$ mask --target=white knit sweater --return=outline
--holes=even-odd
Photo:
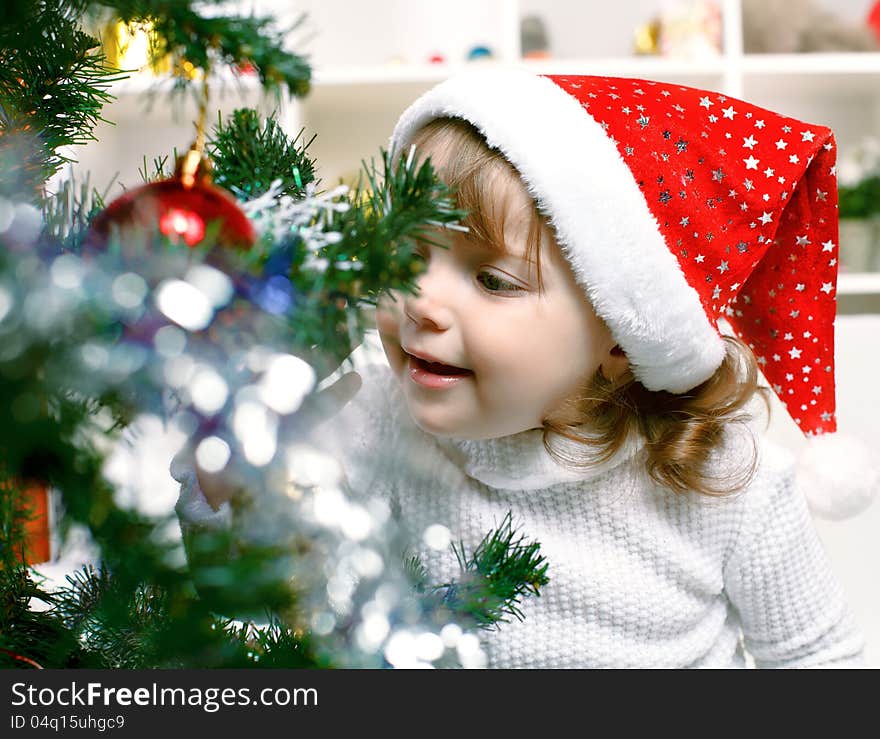
[[[417,548],[427,527],[439,522],[470,550],[511,511],[518,531],[539,543],[548,563],[549,584],[522,604],[523,621],[512,621],[485,635],[490,666],[503,668],[646,667],[746,667],[745,648],[759,667],[862,667],[864,641],[823,549],[802,496],[793,484],[793,463],[788,453],[766,444],[760,449],[760,464],[749,487],[731,498],[712,499],[694,494],[679,496],[653,483],[645,472],[642,445],[635,439],[609,463],[577,471],[558,465],[545,451],[540,430],[483,442],[443,442],[414,426],[387,367],[364,372],[364,389],[327,430],[325,441],[340,453],[354,494],[387,498]],[[223,523],[227,513],[211,511],[190,475],[177,506],[183,525]],[[435,582],[455,577],[459,569],[452,551],[419,550]],[[714,462],[719,475],[740,466],[752,432],[735,434]]]

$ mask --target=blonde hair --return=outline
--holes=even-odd
[[[747,407],[756,394],[763,400],[769,413],[769,391],[759,384],[757,362],[749,347],[736,338],[727,336],[725,358],[711,378],[684,394],[675,394],[663,391],[649,391],[630,373],[611,382],[598,371],[581,393],[565,402],[552,418],[544,419],[544,445],[558,461],[572,466],[602,463],[618,453],[634,433],[645,441],[645,469],[653,480],[676,493],[695,492],[712,497],[737,492],[749,482],[757,465],[757,449],[753,446],[751,459],[736,472],[720,478],[707,468],[713,453],[724,444],[729,427],[748,423],[752,418]],[[469,226],[469,237],[506,252],[504,237],[505,201],[497,197],[499,178],[521,178],[518,172],[499,151],[490,148],[478,130],[469,122],[456,118],[438,118],[417,131],[412,141],[418,149],[431,142],[446,152],[439,174],[455,192],[458,206],[469,211],[463,225]],[[527,258],[533,258],[538,268],[538,281],[540,286],[541,233],[549,223],[533,201]],[[585,456],[574,458],[555,441],[562,438],[584,445]],[[589,436],[582,433],[583,426],[589,428]]]

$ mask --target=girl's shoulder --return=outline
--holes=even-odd
[[[761,512],[781,503],[782,498],[796,494],[796,457],[793,452],[767,437],[763,429],[757,424],[734,424],[727,430],[724,440],[711,452],[705,466],[720,487],[730,491],[720,496],[692,495],[689,499],[697,502],[708,516],[712,510],[723,511],[725,516],[733,514],[736,518],[761,516]]]
[[[774,441],[753,427],[748,433],[741,431],[737,453],[727,460],[728,465],[739,465],[733,473],[742,475],[744,481],[741,487],[730,496],[733,507],[737,510],[740,526],[763,528],[770,520],[805,514],[807,510],[806,499],[797,484],[797,457],[791,450]]]
[[[767,437],[761,437],[758,441],[758,464],[756,473],[766,480],[770,481],[790,478],[796,473],[797,461],[796,455],[790,450]]]
[[[795,478],[797,464],[796,455],[790,450],[772,439],[768,434],[768,419],[766,407],[755,398],[748,409],[748,414],[738,421],[728,425],[720,443],[710,454],[709,469],[716,470],[719,477],[742,483],[736,486],[744,497],[754,498],[767,494]]]

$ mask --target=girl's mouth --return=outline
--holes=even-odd
[[[407,368],[409,377],[418,385],[429,388],[444,388],[449,387],[473,375],[471,370],[437,362],[432,362],[413,355],[409,354]]]

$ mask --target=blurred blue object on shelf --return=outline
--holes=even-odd
[[[492,50],[489,47],[481,45],[474,46],[468,53],[467,56],[468,61],[472,61],[486,59],[490,59],[494,57]]]

